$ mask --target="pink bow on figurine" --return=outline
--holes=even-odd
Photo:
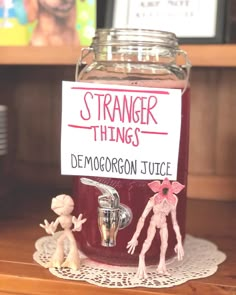
[[[152,191],[158,193],[154,195],[154,200],[155,204],[159,204],[164,200],[166,200],[169,204],[176,205],[176,198],[175,194],[179,193],[185,186],[175,181],[171,183],[168,178],[165,178],[162,182],[162,183],[159,181],[154,181],[148,184]]]

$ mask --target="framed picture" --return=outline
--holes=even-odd
[[[133,28],[152,29],[168,31],[175,33],[181,43],[222,43],[224,38],[224,30],[225,12],[226,0],[145,0],[107,0],[112,2],[107,12],[107,26],[118,28]]]
[[[236,43],[236,1],[234,0],[229,0],[227,1],[226,16],[226,30],[225,39],[226,43]]]
[[[0,0],[0,46],[57,46],[65,45],[72,46],[86,46],[90,45],[96,26],[96,0],[61,0],[57,1],[49,0]]]

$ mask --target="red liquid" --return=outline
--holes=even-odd
[[[141,250],[143,242],[146,238],[147,230],[152,213],[150,213],[138,239],[139,243],[133,255],[128,254],[126,249],[127,243],[132,237],[135,231],[137,223],[149,199],[154,193],[148,188],[147,183],[153,180],[130,180],[111,178],[87,177],[102,183],[108,184],[113,187],[118,191],[120,198],[120,202],[128,206],[132,211],[133,215],[133,219],[129,226],[124,229],[118,231],[116,243],[116,246],[111,248],[101,246],[101,238],[98,226],[97,214],[98,206],[98,197],[101,193],[94,187],[85,185],[80,182],[80,177],[74,177],[74,186],[75,216],[82,212],[87,221],[83,226],[82,232],[76,233],[76,238],[78,245],[82,252],[92,259],[104,263],[118,265],[138,265],[138,256]],[[185,189],[178,194],[177,218],[183,239],[185,235],[186,194],[187,188],[188,158],[189,132],[190,91],[188,87],[182,97],[182,119],[178,166],[177,181],[185,185]],[[146,254],[146,265],[155,264],[159,261],[160,249],[160,238],[158,229],[156,235],[152,243],[151,247]],[[166,257],[168,258],[174,254],[174,247],[176,244],[176,240],[171,221],[170,216],[167,219],[169,231],[168,249]],[[163,80],[161,87],[171,88],[180,88],[180,82],[184,86],[182,81],[172,83],[170,82],[163,86]],[[151,86],[146,80],[141,86]],[[129,85],[129,83],[123,81],[123,84]],[[153,86],[160,87],[158,84],[154,85],[150,82]]]

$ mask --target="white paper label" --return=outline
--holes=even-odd
[[[181,89],[152,88],[75,82],[63,82],[62,93],[62,117],[61,140],[61,172],[65,175],[74,175],[108,177],[128,179],[163,179],[167,177],[171,180],[176,180],[177,174],[181,121]]]

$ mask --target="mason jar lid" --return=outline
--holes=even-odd
[[[97,29],[91,45],[91,47],[95,49],[100,46],[125,46],[129,45],[136,46],[161,46],[168,47],[172,49],[178,49],[178,42],[177,38],[175,34],[171,32],[154,30],[140,29],[117,29],[114,28],[110,29]]]

